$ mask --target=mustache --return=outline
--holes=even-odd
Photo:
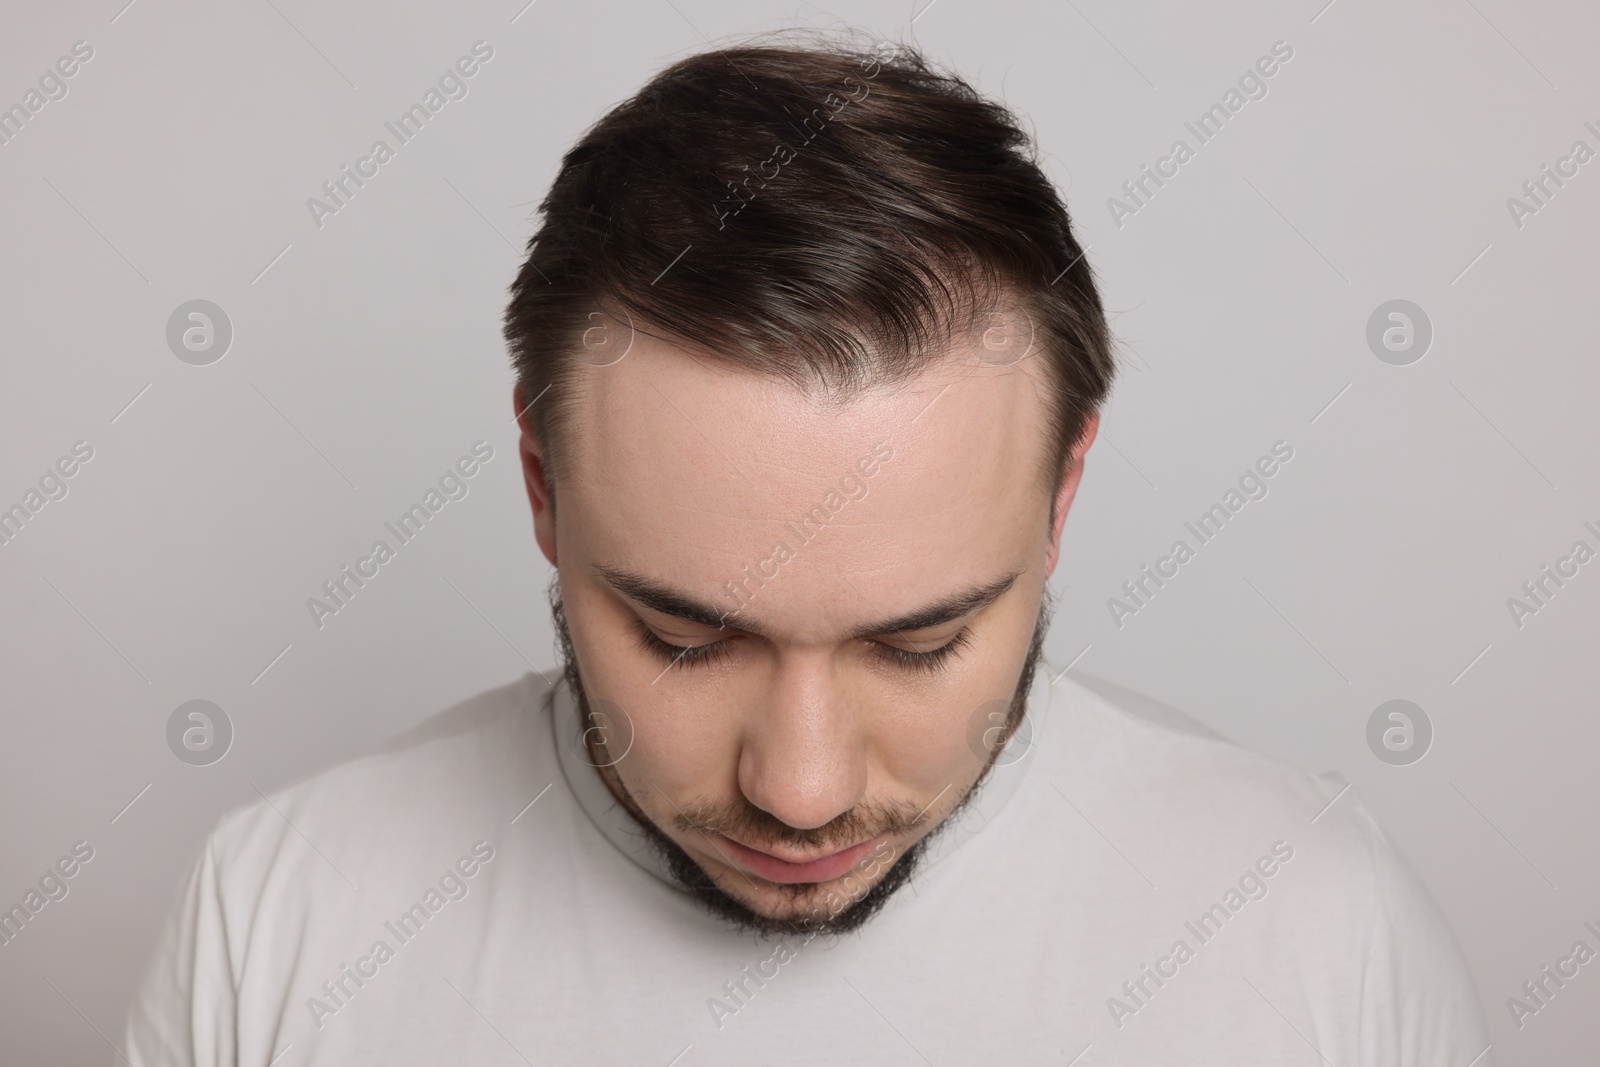
[[[923,813],[908,803],[860,803],[822,826],[806,829],[794,827],[748,802],[719,803],[707,801],[689,803],[671,820],[679,831],[725,836],[753,848],[784,845],[807,851],[835,852],[881,835],[901,836],[923,822]]]
[[[679,809],[672,822],[680,832],[727,836],[756,849],[774,845],[786,845],[808,851],[836,851],[881,835],[900,836],[921,825],[928,809],[917,810],[911,803],[860,803],[819,828],[795,828],[741,797],[727,804],[699,800]],[[1026,711],[1026,700],[1043,651],[1043,643],[1054,612],[1056,597],[1046,585],[1020,678],[1013,692],[1012,706],[1002,735],[1008,740]],[[560,591],[559,576],[552,576],[547,592],[564,679],[575,693],[583,721],[589,721],[589,701],[582,679]],[[998,745],[980,778],[946,818],[955,815],[969,804],[986,778],[1000,750]],[[646,809],[623,783],[618,783],[640,813]],[[684,855],[683,862],[693,865]]]

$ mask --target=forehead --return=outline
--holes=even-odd
[[[802,614],[822,625],[884,614],[946,587],[992,580],[1000,569],[1030,566],[1043,537],[1049,501],[1037,474],[1051,435],[1044,421],[1042,362],[1031,358],[1010,368],[942,359],[912,381],[869,389],[843,403],[822,401],[785,381],[714,362],[662,339],[638,334],[626,357],[609,366],[587,366],[571,396],[566,478],[557,488],[559,515],[586,562],[622,567],[696,592],[709,602],[728,603],[725,584],[757,571],[773,579],[750,610],[762,619]],[[772,562],[781,544],[794,558]]]

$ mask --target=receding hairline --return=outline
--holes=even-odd
[[[722,376],[744,376],[788,387],[808,401],[836,414],[870,397],[949,376],[943,388],[929,389],[929,404],[973,375],[957,373],[965,365],[975,374],[1021,373],[1026,376],[1037,405],[1037,448],[1042,451],[1035,462],[1038,485],[1050,495],[1054,512],[1054,495],[1068,469],[1052,470],[1057,431],[1050,394],[1058,387],[1047,379],[1057,371],[1036,352],[1009,365],[987,364],[974,358],[967,343],[984,331],[980,327],[991,310],[1025,308],[1025,295],[1012,289],[996,289],[993,302],[983,303],[971,296],[952,318],[939,325],[944,350],[918,363],[902,361],[898,369],[869,359],[862,364],[863,373],[845,382],[795,377],[771,366],[751,365],[741,353],[720,352],[696,340],[680,336],[634,317],[618,300],[600,300],[598,313],[662,344],[671,355],[687,358]],[[574,350],[565,356],[578,366],[558,398],[553,388],[531,405],[530,421],[544,464],[552,498],[559,483],[571,483],[580,434],[573,432],[585,393],[583,377],[603,373],[617,364],[589,364]],[[551,404],[562,406],[561,416],[552,416]],[[1084,413],[1085,425],[1096,409]]]
[[[1043,394],[1047,443],[1039,474],[1052,495],[1109,389],[1115,368],[1109,331],[1087,257],[1058,191],[1041,167],[1034,139],[1008,108],[910,47],[860,35],[778,34],[690,55],[656,74],[640,91],[605,114],[564,157],[507,308],[504,327],[527,399],[536,399],[533,418],[552,473],[564,467],[569,384],[585,377],[581,347],[588,314],[608,298],[639,321],[652,319],[734,350],[743,345],[800,353],[777,373],[805,387],[804,374],[828,372],[868,383],[914,379],[925,367],[919,356],[942,319],[958,322],[962,299],[1000,283],[1014,286],[1038,313],[1039,357],[1051,365]],[[867,356],[874,332],[887,343],[887,362]],[[847,404],[858,383],[843,380],[830,394]],[[781,161],[761,155],[786,140],[792,151]],[[740,370],[743,358],[713,359]]]

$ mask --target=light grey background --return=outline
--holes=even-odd
[[[95,55],[1,152],[0,506],[11,506],[80,438],[95,456],[0,554],[0,904],[11,905],[79,838],[96,856],[0,955],[0,1044],[9,1063],[103,1062],[183,867],[222,811],[364,750],[462,697],[554,661],[544,563],[534,545],[518,470],[499,317],[534,207],[579,132],[661,66],[722,36],[786,24],[843,22],[914,41],[1029,117],[1098,272],[1126,362],[1067,530],[1050,657],[1180,706],[1241,743],[1353,782],[1425,878],[1459,933],[1504,1065],[1571,1063],[1594,1056],[1600,964],[1589,966],[1519,1031],[1504,1001],[1600,921],[1600,862],[1595,847],[1600,562],[1590,563],[1519,630],[1505,602],[1600,520],[1594,336],[1600,161],[1590,163],[1519,229],[1505,201],[1600,123],[1599,15],[1592,5],[1475,0],[1197,5],[948,1],[810,6],[673,0],[421,4],[115,1],[10,7],[0,39],[0,106],[10,106],[80,38]],[[319,632],[304,603],[480,438],[496,453],[472,486]],[[1296,455],[1211,545],[1119,630],[1105,604],[1279,439]],[[320,231],[304,204],[480,38],[495,58]],[[1295,57],[1139,214],[1116,227],[1105,204],[1280,39]],[[1367,716],[1393,698],[1415,700],[1433,720],[1433,750],[1413,766],[1388,766],[1367,750]],[[234,722],[233,750],[211,767],[181,763],[166,747],[167,717],[190,699],[215,700]],[[1369,313],[1397,297],[1420,304],[1436,330],[1427,357],[1404,368],[1379,361],[1364,342]],[[177,360],[164,341],[168,314],[193,298],[224,307],[236,333],[226,358],[203,368]]]

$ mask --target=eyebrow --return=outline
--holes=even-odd
[[[735,629],[758,636],[769,637],[768,630],[753,622],[730,627],[728,620],[738,611],[720,611],[653,579],[629,571],[597,564],[592,570],[616,591],[659,613],[717,629]],[[985,584],[943,596],[928,605],[897,617],[856,628],[848,636],[856,638],[911,632],[942,625],[982,609],[997,600],[1011,588],[1021,574],[1021,570],[1011,572]]]

